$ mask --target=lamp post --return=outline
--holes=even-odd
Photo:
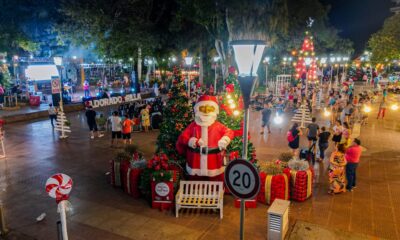
[[[54,57],[53,60],[55,65],[56,65],[60,72],[60,80],[59,78],[60,86],[60,101],[59,103],[61,111],[63,111],[63,93],[62,95],[63,89],[62,72],[62,64],[63,58],[61,57]]]
[[[270,61],[270,57],[266,56],[268,57],[265,57],[263,62],[265,63],[265,81],[266,93],[266,97],[268,94],[268,66]]]
[[[244,119],[243,140],[242,159],[247,160],[248,154],[248,138],[249,116],[249,112],[250,98],[255,86],[257,75],[257,71],[264,51],[265,45],[265,41],[253,40],[237,40],[230,43],[233,47],[235,59],[238,69],[239,74],[238,78],[243,98],[244,106]],[[244,200],[241,201],[240,216],[240,240],[244,239],[244,214],[245,202]]]
[[[193,59],[193,57],[188,57],[190,56],[184,58],[185,62],[186,65],[189,66],[188,77],[188,84],[187,88],[188,86],[187,92],[189,93],[187,93],[189,100],[190,103],[190,87],[191,89],[190,84],[190,74],[191,66]]]
[[[217,92],[217,79],[218,77],[217,72],[218,62],[220,59],[221,58],[217,56],[213,58],[215,65],[215,74],[214,85],[214,89],[216,95]]]
[[[329,89],[330,91],[332,87],[333,75],[334,68],[333,67],[336,60],[336,58],[335,57],[331,57],[330,60],[330,67],[331,65],[330,70],[330,76],[331,74],[330,79]]]

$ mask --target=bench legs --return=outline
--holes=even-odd
[[[219,210],[220,208],[220,219],[223,219],[223,206],[220,206]]]
[[[176,205],[175,213],[176,217],[177,218],[178,218],[179,210],[180,209],[178,205]]]

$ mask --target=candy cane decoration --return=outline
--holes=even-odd
[[[65,174],[59,173],[50,177],[46,182],[46,191],[50,197],[55,198],[58,205],[58,211],[60,214],[62,229],[63,240],[68,240],[67,228],[66,221],[66,211],[69,211],[66,205],[70,205],[67,200],[72,189],[73,182],[71,178]]]

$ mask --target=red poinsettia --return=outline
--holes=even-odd
[[[234,90],[234,84],[230,83],[232,84],[227,84],[225,88],[227,93],[231,93],[234,92],[235,88]]]
[[[228,70],[229,74],[235,74],[236,70],[235,67],[231,66],[231,68],[230,66]]]
[[[168,170],[169,165],[168,164],[168,158],[166,154],[162,153],[161,154],[157,154],[153,156],[153,158],[148,161],[147,167],[156,171],[163,170]]]

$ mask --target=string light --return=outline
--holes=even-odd
[[[234,116],[238,116],[240,113],[240,111],[236,110],[234,110],[233,113]]]
[[[397,104],[398,103],[396,103],[392,105],[391,108],[392,110],[397,111],[399,107]]]

